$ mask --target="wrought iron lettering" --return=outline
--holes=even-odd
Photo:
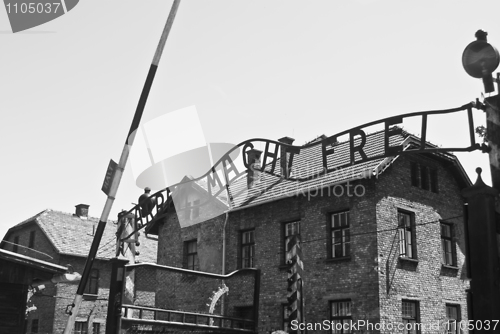
[[[233,161],[229,155],[226,155],[227,158],[223,160],[222,161],[223,168],[225,177],[227,182],[230,183],[239,178],[243,173],[240,173],[236,167]],[[230,179],[229,180],[229,175],[231,172],[234,173],[234,177]]]
[[[265,143],[265,150],[260,172],[277,177],[277,182],[284,178],[299,182],[308,180],[333,171],[338,172],[339,168],[349,165],[353,165],[371,160],[403,154],[435,152],[471,151],[482,148],[475,141],[475,132],[472,115],[472,108],[476,107],[472,102],[461,107],[452,109],[412,113],[395,116],[371,122],[339,133],[319,141],[300,146],[294,146],[267,139],[249,139],[236,146],[219,159],[207,173],[190,181],[184,181],[171,186],[174,189],[186,182],[196,182],[206,177],[208,189],[208,201],[212,201],[245,173],[238,170],[230,155],[235,149],[241,149],[242,159],[243,164],[247,170],[251,168],[246,153],[254,148],[256,143]],[[439,147],[428,145],[426,141],[427,133],[427,119],[429,115],[453,113],[467,109],[469,126],[470,146],[466,147]],[[302,177],[290,173],[294,165],[294,157],[306,149],[321,144],[322,171],[313,175]],[[412,117],[421,117],[421,123],[420,146],[416,148],[406,148],[402,145],[390,146],[391,137],[402,134],[402,128],[397,126],[403,123],[403,120]],[[365,129],[375,125],[383,125],[384,147],[382,153],[374,155],[371,151],[369,157],[364,148],[367,138]],[[349,162],[342,166],[328,166],[328,157],[336,154],[337,139],[345,135],[349,136],[348,149]],[[158,213],[162,212],[164,206],[172,201],[172,197],[168,187],[154,194],[155,198],[154,211],[156,215],[151,214],[146,217],[147,224],[157,219]],[[140,226],[144,226],[140,206],[136,206],[128,212],[133,212]],[[275,170],[279,149],[281,153],[280,173],[276,175]],[[215,168],[221,164],[225,180],[221,180]],[[245,187],[234,191],[244,195]],[[211,189],[215,187],[219,188],[215,194]],[[167,191],[166,200],[161,193]],[[285,165],[287,153],[289,153],[289,158]],[[356,159],[356,151],[360,158]],[[272,143],[274,149],[269,148]],[[198,206],[204,206],[203,202]]]
[[[262,166],[261,170],[264,171],[266,167],[267,157],[271,157],[272,159],[272,163],[270,173],[273,174],[275,169],[277,157],[278,157],[278,152],[280,145],[280,144],[273,141],[266,141],[266,145],[263,159]],[[269,145],[270,143],[275,144],[275,149],[273,154],[269,150]]]
[[[350,160],[351,164],[355,164],[357,162],[362,162],[368,160],[367,156],[363,150],[363,148],[366,142],[366,135],[364,131],[359,128],[355,128],[350,131],[349,136],[350,134]],[[361,137],[361,142],[358,146],[354,146],[354,137],[358,135]],[[358,152],[361,157],[361,161],[355,161],[355,152]]]
[[[245,167],[245,168],[249,168],[249,166],[246,155],[247,155],[247,151],[248,151],[254,148],[254,145],[249,141],[247,141],[237,146],[243,145],[242,154],[243,163]],[[227,156],[227,153],[226,154]]]
[[[213,166],[210,174],[209,172],[206,176],[207,178],[206,182],[207,180],[208,193],[210,197],[216,196],[221,193],[224,188],[224,187],[214,167]],[[216,194],[212,194],[212,187],[214,187],[217,185],[219,189]]]
[[[397,127],[390,129],[390,125],[391,126],[402,123],[402,118],[397,116],[398,117],[393,117],[386,120],[385,123],[384,143],[385,149],[385,155],[389,156],[402,151],[403,150],[403,146],[402,145],[394,146],[389,146],[391,136],[398,135],[402,133],[402,129]]]
[[[335,153],[335,148],[334,150],[333,146],[337,141],[337,140],[336,136],[332,136],[330,137],[325,139],[321,142],[322,146],[322,153],[323,165],[323,169],[326,173],[328,170],[327,157],[330,155]],[[327,150],[327,145],[329,145],[333,148],[328,149]]]

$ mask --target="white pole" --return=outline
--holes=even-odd
[[[82,277],[75,296],[65,330],[63,334],[71,334],[73,330],[75,320],[80,308],[86,284],[105,228],[123,173],[135,137],[135,133],[140,123],[144,109],[155,75],[165,44],[173,23],[180,1],[181,0],[174,0],[170,13],[163,31],[157,48],[141,94],[127,138],[125,142],[117,168],[108,193],[108,197],[104,206],[93,242],[87,259]]]

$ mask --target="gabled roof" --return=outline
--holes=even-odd
[[[181,181],[181,185],[177,187],[172,191],[172,195],[175,199],[176,195],[180,198],[185,195],[191,190],[195,191],[201,194],[208,194],[208,185],[206,179],[195,180],[192,176],[185,176]],[[227,199],[226,192],[222,190],[215,198],[216,202],[220,208],[227,210]],[[214,193],[218,193],[220,189],[217,184],[211,188]]]
[[[20,254],[8,251],[4,249],[0,249],[0,259],[19,264],[25,266],[33,268],[39,270],[51,273],[65,273],[69,268],[62,266],[44,261],[27,256]]]
[[[261,181],[249,190],[247,188],[246,174],[230,186],[230,192],[233,198],[231,211],[237,210],[300,194],[307,194],[310,190],[319,189],[360,179],[369,175],[380,175],[398,156],[375,159],[353,165],[349,165],[350,158],[349,141],[334,144],[335,154],[327,156],[329,169],[338,168],[337,170],[315,177],[311,177],[322,171],[323,167],[322,145],[317,145],[302,149],[299,154],[294,156],[293,165],[295,173],[291,175],[292,179],[283,179],[265,172],[261,173]],[[458,160],[453,154],[440,152],[441,153],[428,153],[433,157],[449,164],[454,175],[462,188],[472,184]],[[363,150],[368,158],[382,155],[385,151],[385,130],[367,134]],[[420,139],[404,131],[400,134],[391,136],[389,146],[403,145],[404,150],[416,145],[420,145]],[[358,146],[361,139],[356,138],[353,146]],[[435,148],[437,146],[426,142],[426,146]],[[271,164],[267,164],[265,170],[271,171]],[[307,180],[293,180],[294,177],[298,179],[311,178]],[[280,166],[279,157],[275,166]],[[324,139],[320,135],[317,139]],[[361,159],[357,155],[356,160]]]
[[[4,239],[8,239],[9,235],[29,224],[37,224],[59,254],[82,257],[87,257],[93,240],[95,231],[99,220],[91,217],[84,219],[72,214],[47,209],[9,229]],[[109,259],[115,257],[116,242],[116,222],[108,221],[107,225],[100,243],[96,258],[101,259]],[[138,248],[140,255],[136,257],[136,261],[141,262],[157,262],[157,241],[148,239],[142,237],[140,240],[141,244]]]

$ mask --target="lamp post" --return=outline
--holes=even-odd
[[[469,75],[475,78],[482,78],[486,94],[494,91],[492,72],[496,70],[500,62],[500,56],[498,50],[493,46],[487,42],[487,33],[479,29],[474,36],[478,39],[470,43],[465,49],[462,56],[462,63],[465,70]],[[490,147],[489,155],[491,174],[493,187],[500,191],[500,101],[498,94],[485,99],[486,109],[485,107],[487,121],[486,128],[486,138]],[[497,77],[497,85],[500,81]]]
[[[472,309],[472,317],[474,321],[500,320],[500,291],[499,252],[497,242],[499,221],[495,206],[500,188],[500,102],[498,94],[485,99],[486,125],[486,132],[485,137],[488,141],[490,166],[493,188],[486,186],[479,177],[475,185],[466,189],[462,193],[469,203],[469,213],[466,221],[468,257],[470,266],[468,269],[471,280],[471,287],[472,297],[468,306]],[[477,40],[470,43],[465,49],[462,56],[462,63],[465,70],[472,77],[482,79],[485,93],[491,93],[495,91],[492,74],[497,68],[500,62],[499,50],[487,42],[487,33],[479,29],[475,35]],[[476,328],[473,333],[482,333],[483,329]],[[500,328],[496,328],[494,332],[500,332]]]
[[[499,52],[496,48],[487,42],[487,32],[480,30],[478,30],[475,35],[477,40],[470,43],[465,49],[462,56],[462,63],[465,70],[469,75],[475,78],[482,78],[486,93],[494,92],[492,73],[498,67],[500,60]]]

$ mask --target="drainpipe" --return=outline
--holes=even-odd
[[[229,189],[229,181],[228,176],[229,175],[225,174],[226,189],[227,203],[228,208],[225,214],[225,220],[223,225],[222,238],[223,243],[222,246],[222,257],[221,274],[224,275],[226,274],[226,228],[229,216],[229,212],[231,208],[231,199]],[[221,299],[221,315],[224,315],[225,300],[225,296],[223,295]],[[221,285],[225,283],[222,279],[222,283]]]
[[[222,246],[222,259],[221,274],[225,276],[226,268],[226,228],[229,216],[229,209],[228,209],[225,214],[225,220],[223,225],[222,238],[223,243]],[[225,295],[223,295],[221,299],[221,315],[224,315],[225,299]],[[228,197],[228,200],[227,198],[229,208],[230,208],[230,204],[229,191],[227,186],[226,188],[227,193]],[[225,280],[221,280],[222,282],[221,286],[226,283],[223,281]]]
[[[222,248],[222,265],[221,274],[224,275],[225,275],[226,267],[225,269],[226,257],[226,226],[228,221],[229,211],[226,211],[222,234],[223,243]]]

